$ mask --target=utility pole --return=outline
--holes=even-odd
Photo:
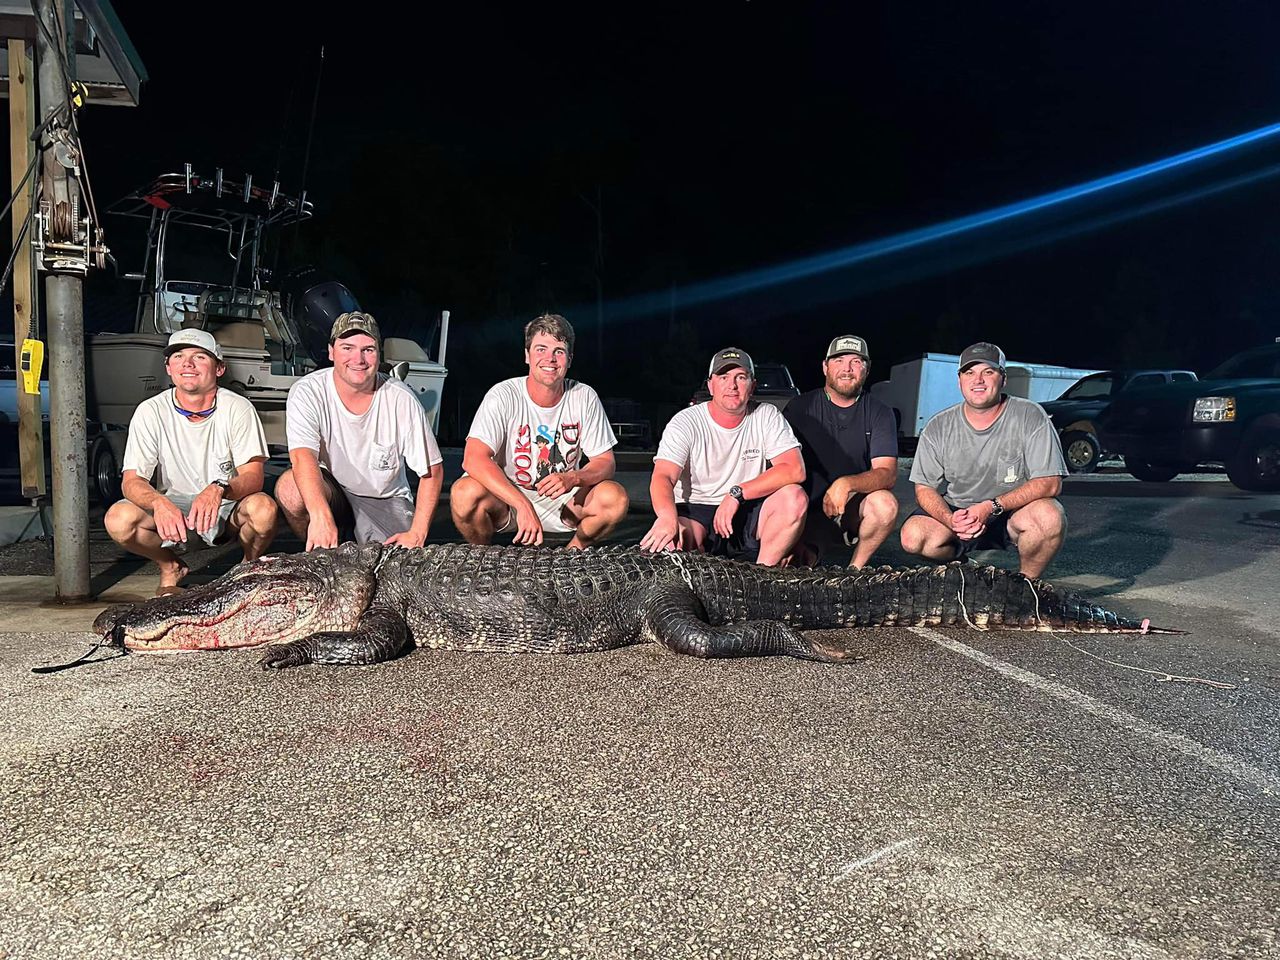
[[[78,183],[72,185],[67,171],[78,164],[77,144],[56,135],[70,126],[69,80],[63,66],[71,54],[67,49],[67,33],[55,9],[55,0],[35,0],[36,15],[41,26],[37,31],[37,58],[41,119],[41,210],[45,243],[43,266],[47,269],[44,298],[49,345],[55,588],[57,599],[66,603],[90,597],[87,486],[85,356],[83,321],[83,269],[76,269],[72,256],[62,256],[81,240],[82,214]]]

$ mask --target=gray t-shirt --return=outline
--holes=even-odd
[[[1066,475],[1067,471],[1056,433],[1048,416],[1039,404],[1022,398],[1009,396],[1004,410],[994,424],[983,430],[975,429],[965,417],[963,402],[935,414],[920,435],[910,477],[911,482],[934,488],[953,509],[961,509],[1008,492],[1035,478]]]

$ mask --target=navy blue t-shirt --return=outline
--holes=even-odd
[[[803,394],[790,402],[784,410],[784,416],[800,441],[807,474],[805,484],[811,508],[818,507],[831,483],[838,477],[870,471],[872,458],[898,456],[896,421],[892,409],[881,401],[864,392],[852,407],[839,407],[828,399],[824,387]]]

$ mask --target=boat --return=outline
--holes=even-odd
[[[184,172],[161,175],[110,206],[108,214],[148,221],[143,270],[124,276],[140,284],[134,327],[127,333],[100,333],[90,337],[87,352],[88,416],[100,432],[92,450],[90,469],[101,496],[109,497],[117,491],[127,426],[138,404],[172,385],[164,369],[164,348],[172,332],[193,326],[210,331],[223,348],[226,370],[219,384],[249,398],[259,413],[273,455],[285,454],[285,401],[295,380],[328,363],[324,350],[330,323],[341,311],[361,309],[357,300],[341,282],[310,268],[295,272],[273,288],[272,274],[264,262],[269,250],[277,252],[281,231],[311,219],[312,201],[282,192],[277,182],[266,188],[255,185],[250,175],[233,182],[219,169],[212,178],[198,175],[188,163]],[[417,341],[389,336],[383,343],[383,369],[409,384],[427,411],[433,430],[438,428],[448,332],[448,312],[444,311],[438,324],[438,352],[433,359]]]

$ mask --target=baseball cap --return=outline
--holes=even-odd
[[[869,353],[865,339],[852,335],[841,335],[832,340],[826,352],[826,360],[837,356],[850,353],[857,354],[865,361],[869,361]]]
[[[381,342],[381,338],[378,324],[371,314],[359,311],[341,313],[335,320],[331,328],[330,343],[350,335],[358,333],[366,334],[375,340]]]
[[[1003,372],[1006,364],[1005,354],[999,347],[994,344],[986,342],[977,342],[966,348],[960,356],[958,368],[961,372],[975,363],[984,362]]]
[[[173,353],[181,349],[190,348],[198,348],[209,354],[219,361],[224,360],[221,346],[209,331],[197,328],[185,328],[177,331],[171,335],[165,348],[164,355],[166,359]]]
[[[712,357],[709,367],[708,377],[714,376],[726,369],[736,366],[741,367],[754,379],[754,365],[751,357],[744,351],[735,347],[728,347],[719,351]]]

